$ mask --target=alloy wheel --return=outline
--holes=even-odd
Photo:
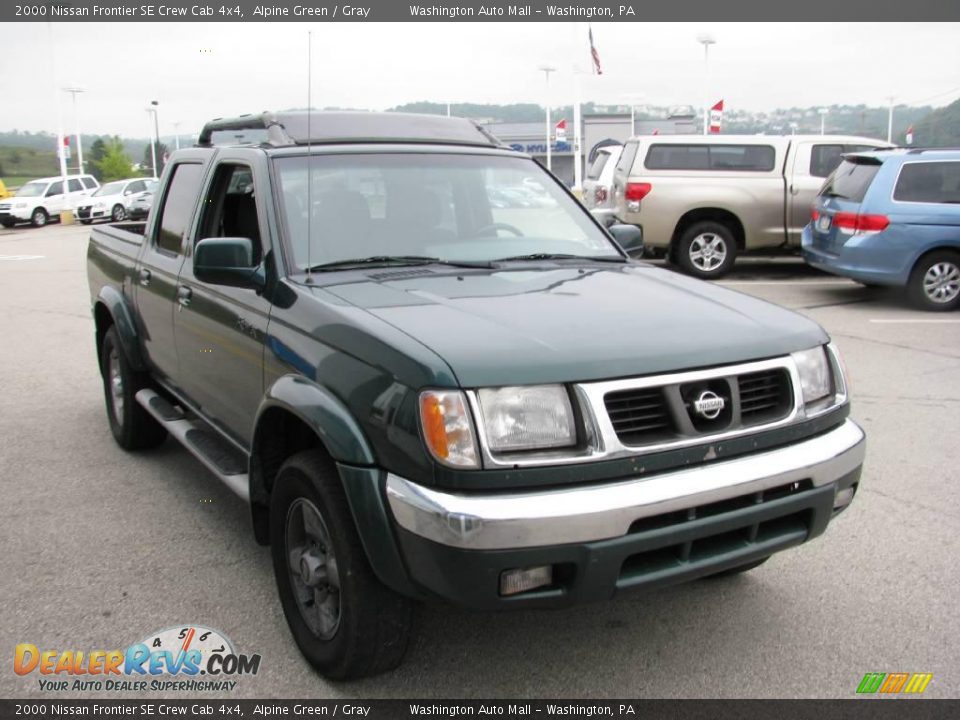
[[[954,262],[942,261],[934,264],[928,269],[923,278],[923,292],[932,303],[943,304],[954,301],[960,294],[960,269]]]
[[[723,264],[727,256],[727,247],[723,238],[719,234],[707,232],[696,236],[691,242],[689,248],[689,256],[692,264],[698,269],[704,272],[711,272]]]
[[[341,617],[341,602],[340,581],[337,561],[329,531],[317,507],[308,499],[300,497],[291,504],[287,514],[285,534],[289,576],[297,605],[303,619],[312,633],[321,640],[328,640],[337,634]]]

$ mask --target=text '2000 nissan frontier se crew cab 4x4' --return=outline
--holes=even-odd
[[[621,590],[649,588],[755,567],[773,554],[817,537],[854,498],[864,457],[865,435],[851,419],[841,357],[818,324],[776,306],[627,258],[643,242],[635,226],[602,227],[562,186],[528,156],[511,151],[467,120],[396,114],[253,115],[207,123],[196,147],[173,153],[147,223],[95,227],[88,248],[88,271],[108,420],[117,442],[127,450],[149,448],[171,434],[251,506],[255,537],[271,549],[280,601],[293,636],[307,660],[330,678],[358,677],[389,669],[401,661],[409,638],[412,601],[445,601],[474,609],[547,608],[610,598]],[[513,186],[535,190],[542,201],[523,207],[498,207],[490,198]]]

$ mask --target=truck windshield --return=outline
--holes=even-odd
[[[301,270],[307,267],[308,244],[311,266],[368,258],[389,262],[388,258],[415,257],[464,262],[488,262],[508,258],[557,256],[619,259],[623,257],[590,217],[530,159],[499,156],[423,152],[331,155],[315,155],[309,159],[310,182],[308,191],[308,157],[278,157],[276,164],[286,227],[286,238],[295,265]]]
[[[19,197],[37,197],[43,195],[47,187],[47,183],[39,182],[30,182],[21,187],[16,194]]]

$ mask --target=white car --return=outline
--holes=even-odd
[[[29,222],[36,227],[42,227],[53,219],[59,219],[60,213],[65,209],[73,208],[99,187],[97,180],[91,175],[69,175],[65,178],[58,176],[33,180],[21,186],[14,197],[0,201],[0,225],[9,229],[18,223]],[[64,192],[64,179],[66,179],[67,193]]]
[[[114,222],[120,222],[126,219],[130,214],[131,205],[135,199],[147,193],[152,193],[158,181],[147,178],[131,178],[105,184],[92,194],[77,205],[77,216],[81,223],[88,224],[99,219],[108,219]]]

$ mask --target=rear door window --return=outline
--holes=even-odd
[[[630,141],[625,144],[624,149],[618,162],[615,172],[617,175],[629,173],[632,167],[638,151],[639,143],[635,141]]]
[[[69,192],[80,192],[84,189],[79,179],[69,179],[68,184]]]
[[[862,202],[868,188],[879,170],[881,163],[867,159],[860,159],[854,160],[848,159],[842,161],[836,170],[828,179],[821,190],[819,195],[834,197],[858,203]]]
[[[164,199],[156,242],[158,248],[170,253],[180,254],[182,238],[188,227],[199,194],[203,171],[203,166],[199,164],[180,163],[175,167]]]
[[[894,200],[902,202],[943,203],[953,204],[960,203],[960,161],[948,162],[925,161],[905,163],[901,169],[893,195]]]
[[[587,172],[587,179],[593,180],[597,180],[600,176],[604,168],[610,157],[610,154],[606,152],[598,152],[597,156]]]
[[[93,189],[97,188],[97,184],[96,180],[92,177],[88,176],[82,176],[81,180],[86,189]]]

